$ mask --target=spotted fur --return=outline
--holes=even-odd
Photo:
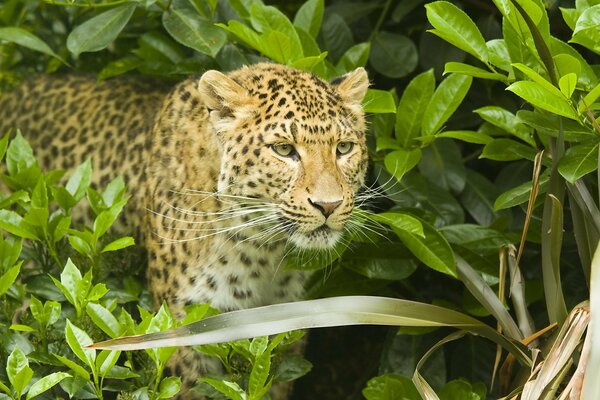
[[[225,74],[209,70],[199,79],[187,79],[168,92],[163,88],[132,79],[118,79],[98,85],[86,77],[39,77],[25,84],[12,94],[0,96],[0,128],[17,127],[24,132],[47,168],[70,168],[92,156],[95,183],[104,184],[119,173],[125,178],[133,197],[126,211],[124,225],[137,230],[149,254],[148,282],[157,305],[165,299],[180,317],[186,304],[208,302],[224,311],[301,299],[303,294],[304,272],[283,270],[282,264],[290,243],[302,248],[331,248],[340,240],[352,213],[356,193],[363,184],[367,162],[364,116],[360,104],[368,86],[367,74],[361,68],[330,84],[309,73],[274,64],[260,64]],[[204,360],[184,350],[176,358],[174,370],[185,377],[186,388],[193,384],[199,370],[211,369]]]

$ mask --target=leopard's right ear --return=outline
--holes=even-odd
[[[198,88],[206,105],[209,109],[218,111],[224,115],[232,113],[245,107],[252,104],[253,98],[249,95],[248,91],[236,82],[226,75],[216,70],[209,70],[202,75],[198,84]]]

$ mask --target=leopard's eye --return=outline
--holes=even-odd
[[[351,152],[353,148],[354,144],[355,143],[349,142],[341,142],[337,144],[336,151],[337,155],[345,155]]]
[[[271,147],[275,153],[281,156],[286,157],[292,157],[296,155],[297,154],[296,150],[293,145],[292,145],[288,143],[279,143],[271,145]]]

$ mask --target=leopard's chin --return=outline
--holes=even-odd
[[[290,241],[297,247],[303,249],[324,250],[333,248],[340,240],[343,234],[341,230],[335,230],[325,225],[324,225],[310,232],[301,232],[295,231],[290,236]]]

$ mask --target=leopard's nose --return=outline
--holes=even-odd
[[[324,217],[326,218],[330,216],[338,206],[342,204],[342,200],[334,201],[332,202],[314,201],[309,198],[308,200],[311,205],[321,212]]]

